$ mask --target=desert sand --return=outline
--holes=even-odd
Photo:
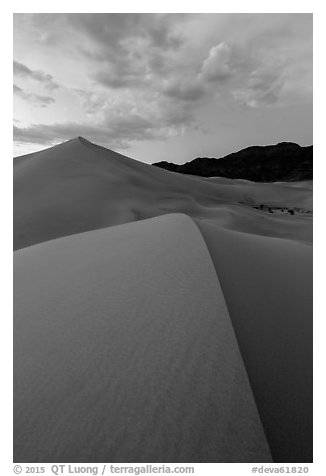
[[[16,253],[15,316],[15,340],[17,348],[15,366],[15,459],[20,461],[133,462],[159,461],[164,462],[234,462],[271,461],[270,453],[219,283],[204,240],[192,220],[184,215],[168,215],[163,217],[68,237],[27,248]]]
[[[276,206],[292,207],[296,206],[305,210],[312,210],[312,195],[310,187],[278,184],[263,184],[245,181],[222,179],[208,179],[174,173],[136,161],[104,148],[95,145],[80,137],[40,152],[14,159],[14,248],[17,249],[51,239],[103,227],[125,223],[170,213],[184,213],[194,218],[211,220],[222,227],[256,234],[289,238],[311,243],[311,217],[301,213],[294,216],[271,214],[255,209],[251,205],[264,203]]]
[[[312,338],[312,246],[283,239],[258,236],[222,229],[204,221],[197,221],[198,225],[204,236],[218,274],[234,328],[271,449],[275,461],[303,462],[312,460]]]
[[[61,462],[308,462],[312,461],[312,182],[266,184],[220,178],[204,178],[178,174],[138,162],[79,138],[58,146],[14,160],[14,327],[15,334],[14,349],[14,461]]]

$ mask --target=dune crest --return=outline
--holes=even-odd
[[[14,461],[35,462],[254,462],[271,462],[270,452],[218,280],[203,238],[190,218],[180,214],[166,216],[55,240],[15,252],[15,384]]]

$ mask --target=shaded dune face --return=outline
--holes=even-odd
[[[251,235],[222,229],[204,221],[196,221],[206,241],[220,281],[238,342],[273,457],[275,462],[312,462],[313,454],[312,438],[313,434],[312,421],[313,397],[312,390],[313,366],[312,305],[313,301],[312,250],[310,246],[287,240]]]
[[[207,179],[174,173],[135,161],[107,149],[95,145],[80,137],[46,150],[14,159],[14,249],[18,249],[47,240],[72,234],[176,212],[182,212],[194,218],[212,220],[220,226],[249,233],[290,238],[307,242],[311,240],[311,218],[301,214],[294,216],[276,216],[258,210],[248,205],[265,203],[275,206],[298,207],[305,210],[312,210],[311,190],[307,187],[283,186],[279,184],[257,184],[245,181],[218,179]]]
[[[199,231],[191,219],[183,215],[167,216],[63,238],[15,252],[15,306],[14,415],[14,460],[29,462],[271,462],[270,452],[218,279],[205,243]]]

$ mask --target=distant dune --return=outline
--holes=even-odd
[[[14,458],[16,462],[311,462],[312,451],[312,181],[263,183],[217,177],[207,178],[175,173],[135,161],[81,138],[77,138],[46,150],[14,159],[14,318]]]
[[[293,184],[270,184],[266,185],[221,179],[208,179],[172,173],[128,158],[107,149],[95,145],[80,137],[43,151],[14,159],[14,248],[17,249],[58,237],[166,214],[182,212],[194,218],[212,220],[221,227],[262,235],[283,237],[307,242],[311,241],[311,218],[306,212],[312,211],[312,195],[310,186]],[[275,207],[298,208],[296,215],[270,213],[252,208],[261,204]]]

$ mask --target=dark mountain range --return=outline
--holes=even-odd
[[[163,161],[163,162],[154,163],[153,165],[175,172],[200,176],[207,177],[219,176],[234,179],[245,179],[258,182],[293,181],[308,180],[312,180],[313,176],[313,146],[302,147],[297,144],[289,142],[283,142],[276,145],[260,146],[252,146],[218,159],[204,157],[195,159],[191,161],[181,165]]]

